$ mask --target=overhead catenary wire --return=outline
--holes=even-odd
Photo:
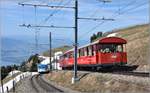
[[[130,6],[137,3],[135,3],[137,0],[130,2],[126,5],[124,7],[120,8],[120,10],[117,10],[114,15],[112,15],[112,18],[115,18],[126,13],[125,12],[128,12],[137,8],[141,7],[142,6],[148,3],[145,2],[141,4],[138,4],[138,5],[129,9],[126,9],[127,8]],[[84,33],[85,33],[79,36],[80,39],[83,39],[89,33],[95,30],[96,28],[103,24],[107,22],[103,21],[96,25],[96,26],[93,27],[93,28]],[[125,8],[126,10],[124,10]],[[123,11],[122,13],[121,11]],[[87,34],[85,35],[85,34]],[[123,10],[124,10],[124,11]],[[119,12],[120,12],[120,13]],[[108,22],[108,21],[107,21]]]
[[[124,7],[122,8],[127,8],[128,6],[133,4],[134,3],[135,5],[135,1],[132,1],[132,2],[128,4]],[[99,25],[103,24],[104,23],[106,22],[100,22],[102,23],[98,24]],[[94,31],[97,27],[97,26],[92,29],[93,30],[94,28]],[[122,9],[121,7],[120,10]],[[136,0],[136,1],[137,1],[138,0]],[[118,11],[117,12],[118,14]],[[120,12],[120,11],[119,10],[119,12]],[[120,15],[120,14],[119,13],[119,15]]]
[[[4,56],[2,57],[13,58],[22,58],[30,56],[28,55],[20,55],[18,56]]]
[[[50,15],[49,13],[49,16],[45,18],[43,22],[41,23],[43,23],[47,22],[50,18],[51,17],[59,11],[57,10],[58,11],[54,10]],[[61,0],[59,4],[57,5],[60,6],[63,2],[63,0]],[[68,0],[70,1],[72,0]]]
[[[38,53],[38,44],[39,32],[39,30],[38,32],[39,28],[35,28],[35,53]],[[35,16],[35,26],[37,23],[37,6],[35,4],[34,9],[35,7],[34,11],[35,10],[34,12]]]
[[[131,6],[132,5],[136,4],[138,0],[134,0],[130,2],[125,5],[125,6],[119,8],[121,9],[119,9],[113,13],[115,14],[111,16],[120,15],[120,12],[125,9]]]
[[[56,8],[54,7],[59,8],[70,8],[74,9],[74,7],[65,7],[66,5],[72,1],[73,0],[69,0],[65,5],[61,6],[55,6],[45,5],[41,5],[37,4],[39,5],[33,4],[27,4],[19,3],[17,4],[22,5],[34,6],[38,6],[41,7],[39,6],[46,7]],[[45,22],[49,20],[49,18],[53,16],[55,12],[54,11],[51,15],[46,18],[43,22]],[[67,28],[73,28],[71,27],[64,27]],[[38,28],[41,28],[41,26],[38,26]],[[45,24],[41,22],[40,24]],[[21,25],[24,26],[25,26],[25,24]],[[31,26],[29,25],[28,25],[29,27]],[[56,28],[56,26],[53,27]],[[62,28],[61,26],[60,28]],[[62,1],[63,1],[64,0],[62,0]],[[62,3],[62,2],[61,1],[61,3]],[[59,2],[59,4],[60,4],[60,3]],[[42,25],[42,27],[43,27],[43,26]],[[59,28],[59,27],[58,26],[58,28]]]
[[[145,5],[145,4],[149,4],[146,2],[143,3],[138,5],[126,10],[119,13],[122,14],[127,13],[132,11],[133,10],[137,9]]]
[[[25,24],[25,18],[24,14],[25,10],[24,9],[24,5],[22,5],[22,23]]]
[[[49,20],[50,22],[50,18],[54,16],[54,15],[60,11],[61,11],[60,8],[59,10],[55,10],[51,13],[50,13],[48,17],[47,17],[42,21],[39,23],[39,25],[44,24]],[[70,2],[74,0],[68,0],[68,2],[61,6],[64,7],[70,3],[72,3]],[[61,2],[56,6],[60,6],[63,2],[63,0],[61,0]]]
[[[24,3],[32,0],[21,0],[23,1],[19,3]]]
[[[90,17],[94,17],[92,16],[96,15],[96,12],[97,14],[100,9],[96,9],[91,15]],[[99,1],[103,2],[103,4],[110,3],[105,1],[105,0],[96,0]],[[110,0],[110,2],[111,2],[111,1]]]
[[[118,7],[118,13],[120,14],[121,3],[120,0],[118,0],[119,6],[118,4],[119,9]]]

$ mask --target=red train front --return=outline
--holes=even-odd
[[[100,39],[99,40],[84,46],[78,48],[78,67],[84,68],[85,67],[89,67],[96,68],[96,69],[100,67],[104,67],[118,65],[122,65],[127,64],[127,55],[125,51],[126,49],[125,45],[127,42],[127,41],[121,38],[115,37],[108,37]],[[73,48],[62,55],[59,61],[61,67],[64,69],[72,68],[74,64],[74,53]]]

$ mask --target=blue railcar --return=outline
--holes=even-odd
[[[49,72],[49,68],[47,64],[38,64],[37,66],[39,74],[40,73],[44,73]]]

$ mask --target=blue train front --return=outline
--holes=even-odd
[[[39,74],[40,73],[45,73],[49,72],[49,66],[46,64],[38,64],[37,66]]]

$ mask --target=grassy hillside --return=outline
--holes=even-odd
[[[72,48],[72,46],[70,46],[64,45],[66,46],[62,46],[57,48],[52,49],[52,54],[53,56],[55,51],[56,52],[60,51],[64,52]],[[49,50],[44,52],[43,53],[44,56],[49,56]]]
[[[150,61],[148,61],[149,53],[148,54],[149,49],[149,45],[150,41],[149,42],[150,36],[149,26],[146,24],[144,25],[139,25],[123,29],[118,30],[116,31],[112,31],[118,34],[116,35],[119,37],[121,37],[127,40],[127,42],[128,42],[126,47],[127,49],[128,60],[128,64],[135,65],[140,65],[138,69],[141,70],[148,70],[148,69],[150,65]]]
[[[115,35],[118,37],[125,38],[123,39],[127,40],[127,44],[126,47],[128,63],[130,65],[139,65],[138,69],[137,70],[147,71],[150,70],[150,58],[149,60],[150,50],[149,52],[150,48],[149,49],[150,45],[150,31],[149,27],[150,28],[148,24],[144,24],[142,25],[138,25],[125,28],[120,29],[107,32],[103,34],[103,37],[105,37],[110,34],[114,33],[118,33]],[[96,40],[93,41],[95,41],[99,39],[98,37]]]

